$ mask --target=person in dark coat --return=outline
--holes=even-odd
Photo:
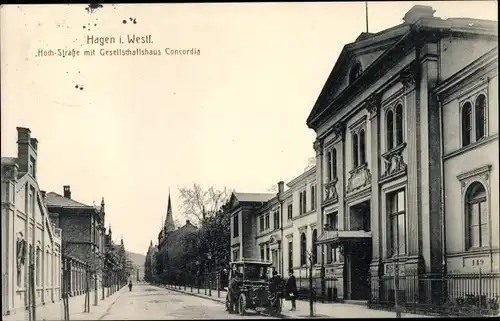
[[[235,270],[233,276],[229,282],[228,287],[228,293],[227,293],[229,300],[230,306],[228,311],[233,312],[234,308],[235,307],[238,300],[239,292],[239,287],[241,283],[242,279],[242,274]]]
[[[292,306],[291,310],[289,311],[295,311],[296,309],[296,300],[298,296],[298,294],[295,277],[293,273],[294,273],[293,269],[289,269],[289,277],[286,283],[286,287],[287,295],[290,299]]]
[[[132,289],[132,281],[130,280],[128,285],[129,289],[130,292]]]

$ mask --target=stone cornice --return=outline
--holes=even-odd
[[[461,84],[472,82],[486,73],[492,70],[496,70],[498,65],[498,47],[494,48],[482,56],[466,66],[439,84],[434,89],[434,93],[441,95],[448,95],[458,90],[462,87]]]

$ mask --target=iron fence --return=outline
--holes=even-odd
[[[468,274],[448,274],[444,276],[440,274],[408,274],[398,276],[397,280],[392,276],[385,276],[371,279],[371,298],[368,305],[373,308],[390,308],[394,306],[396,290],[398,295],[398,305],[408,312],[436,315],[474,316],[487,315],[497,315],[499,311],[500,285],[500,275],[496,273],[472,273]]]

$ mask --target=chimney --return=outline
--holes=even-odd
[[[47,198],[46,197],[46,191],[42,191],[44,190],[40,191],[42,198],[43,199]]]
[[[70,187],[69,185],[65,185],[64,187],[63,185],[64,194],[62,195],[66,198],[72,199],[71,198],[71,192]]]
[[[284,181],[279,181],[278,184],[278,194],[282,194],[284,191]]]
[[[191,225],[190,220],[186,220],[186,225],[190,225],[190,223]]]
[[[404,21],[409,24],[415,23],[417,21],[421,18],[432,18],[435,12],[435,11],[432,7],[428,6],[419,5],[415,5],[407,12],[403,18]]]
[[[19,171],[25,173],[29,172],[36,179],[36,156],[37,146],[38,142],[36,138],[31,138],[31,132],[29,128],[20,127],[16,127],[18,135],[17,146],[18,144],[18,151],[17,160],[19,167]]]

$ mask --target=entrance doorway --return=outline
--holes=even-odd
[[[350,300],[369,300],[371,288],[370,285],[370,265],[372,258],[372,242],[371,238],[365,238],[360,235],[360,237],[350,240],[346,251],[349,257],[349,263],[348,267],[350,271],[349,275],[350,287]],[[350,231],[359,231],[370,232],[371,228],[371,222],[370,201],[366,201],[350,207]]]

